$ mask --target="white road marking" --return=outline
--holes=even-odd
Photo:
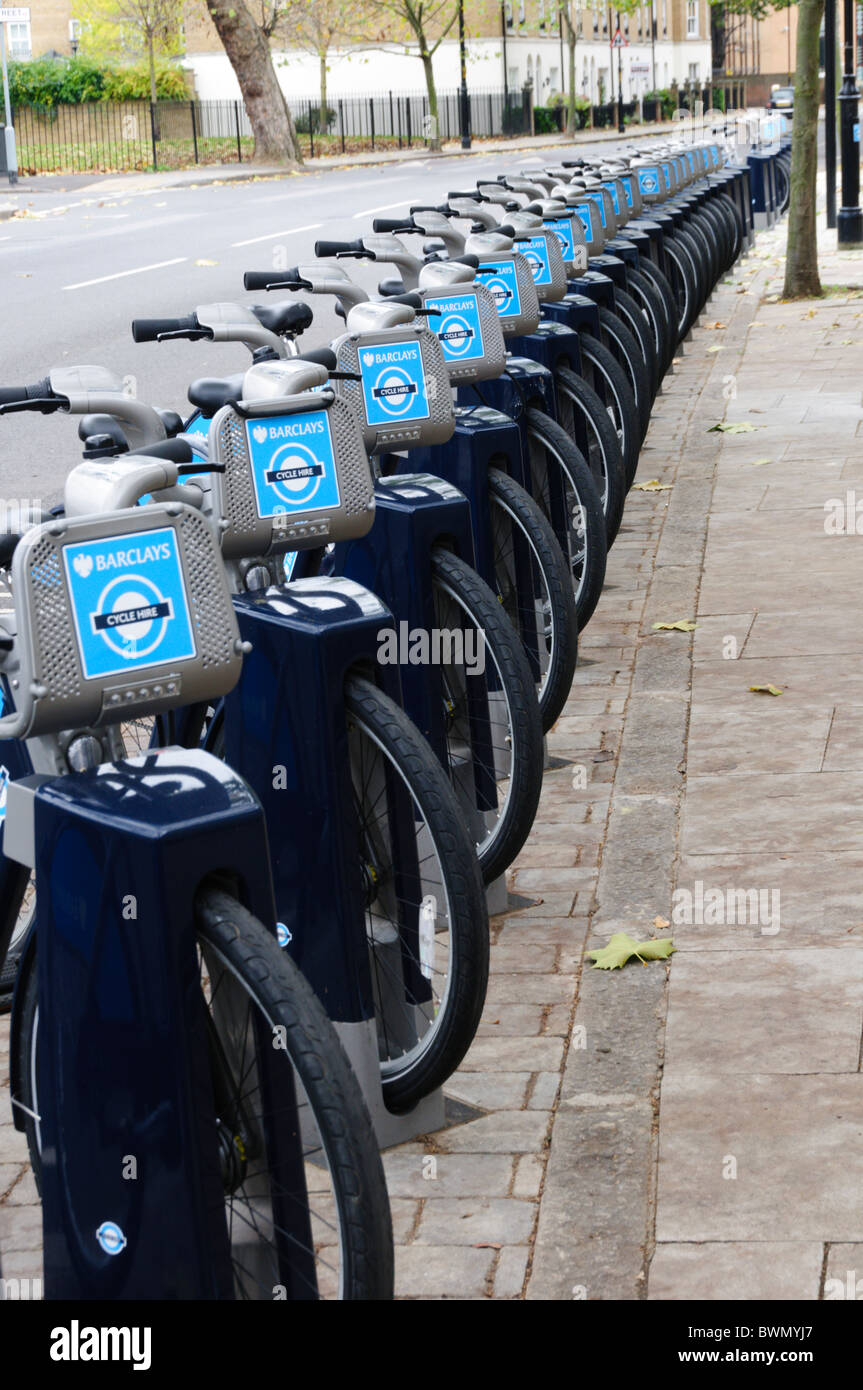
[[[63,287],[64,290],[74,290],[141,273],[178,264],[186,261],[188,257],[180,257],[165,261],[131,269],[100,277],[83,282],[79,282]]]
[[[230,245],[235,248],[256,244],[261,242],[274,240],[280,237],[284,237],[298,233],[319,229],[323,224],[309,224],[304,226],[291,228],[236,242]]]
[[[405,206],[410,202],[410,199],[406,199],[399,202],[382,205],[364,210],[353,214],[353,220],[358,220],[376,213],[393,210],[393,209]]]

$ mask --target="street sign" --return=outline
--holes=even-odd
[[[621,48],[625,46],[629,46],[629,40],[623,37],[619,28],[618,27],[610,43],[610,48]]]
[[[631,76],[647,76],[650,72],[650,64],[647,60],[633,59],[630,64],[629,72]]]
[[[11,23],[30,23],[30,7],[8,7],[4,8],[0,7],[0,24]]]

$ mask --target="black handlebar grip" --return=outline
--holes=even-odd
[[[188,464],[194,462],[195,456],[190,444],[186,440],[177,438],[170,438],[128,451],[131,456],[148,456],[172,462],[178,465]]]
[[[475,189],[466,191],[452,191],[448,192],[447,196],[449,200],[458,199],[469,199],[473,201],[480,201],[479,192]]]
[[[132,332],[133,340],[137,343],[157,341],[159,337],[165,334],[179,334],[198,330],[200,326],[196,317],[193,313],[185,317],[173,318],[145,319],[137,319],[132,322]]]
[[[44,402],[54,396],[50,383],[50,379],[47,377],[29,386],[21,386],[0,388],[0,406],[19,404],[23,405],[28,401],[38,400]],[[64,398],[57,397],[58,402]]]
[[[375,218],[373,222],[373,229],[375,233],[389,233],[413,230],[420,230],[415,227],[413,218],[408,215],[399,219],[383,218]]]
[[[329,258],[336,257],[341,254],[366,254],[361,238],[352,242],[321,240],[315,242],[314,253],[317,258]]]
[[[268,290],[275,288],[285,288],[298,283],[300,279],[298,268],[294,267],[278,272],[271,271],[265,272],[256,272],[248,271],[244,273],[243,282],[246,291]]]
[[[304,352],[296,358],[287,360],[300,360],[318,364],[323,366],[329,371],[336,371],[338,364],[335,352],[331,348],[323,347]]]

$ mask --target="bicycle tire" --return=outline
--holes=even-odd
[[[618,434],[602,400],[588,383],[569,368],[560,365],[555,374],[558,397],[558,412],[560,423],[575,443],[591,472],[605,518],[607,550],[611,547],[621,524],[627,489],[625,467]]]
[[[432,583],[437,625],[443,630],[453,629],[463,613],[482,635],[486,661],[494,664],[492,711],[505,705],[506,743],[493,749],[491,758],[475,748],[466,681],[455,664],[445,668],[450,775],[461,792],[460,800],[475,841],[483,881],[488,884],[505,872],[524,845],[536,816],[542,784],[542,723],[532,674],[520,638],[488,585],[466,562],[440,545],[432,550]],[[506,799],[489,829],[488,815],[477,803],[476,768],[489,783],[493,780]]]
[[[403,961],[423,969],[401,915],[392,914],[383,924],[398,936],[394,943],[385,941],[374,920],[367,915],[367,931],[376,1001],[382,1089],[387,1106],[395,1114],[412,1108],[456,1071],[475,1035],[485,1000],[489,965],[488,916],[475,853],[457,798],[436,756],[404,711],[367,678],[352,672],[344,683],[347,718],[370,736],[401,777],[422,816],[443,875],[440,888],[446,895],[449,926],[436,929],[430,980],[441,974],[434,965],[446,951],[447,974],[436,999],[420,1001],[403,974]],[[410,1028],[417,1029],[416,1012],[430,1006],[435,1010],[432,1025],[414,1046],[402,1047],[401,1020],[393,1015],[393,1005],[411,1016]],[[398,953],[396,987],[404,992],[402,1000],[394,1000],[393,954]],[[381,1000],[389,1000],[389,1018],[381,1015]],[[424,887],[416,886],[414,907],[424,895]],[[378,883],[373,890],[379,899],[384,890]]]
[[[671,284],[664,272],[652,261],[646,259],[641,262],[640,269],[645,274],[660,296],[665,308],[668,319],[669,329],[672,346],[671,352],[666,370],[671,366],[680,340],[677,299]]]
[[[685,250],[668,238],[666,242],[665,251],[676,308],[678,343],[685,338],[696,316],[697,290],[696,275],[690,259]]]
[[[577,594],[573,592],[571,576],[552,527],[532,497],[513,479],[499,469],[490,468],[488,472],[497,597],[519,634],[529,629],[527,653],[530,662],[533,658],[533,647],[541,644],[536,630],[540,623],[548,632],[545,670],[540,670],[537,693],[543,732],[551,728],[560,714],[570,691],[577,661],[578,630],[581,625],[577,597],[584,595],[585,604],[589,603],[588,580],[594,572],[586,566]],[[508,525],[519,529],[526,541],[534,570],[544,588],[544,595],[539,595],[540,619],[537,613],[536,578],[526,608],[507,554],[505,536]]]
[[[326,1213],[337,1217],[340,1268],[336,1294],[343,1300],[379,1300],[393,1297],[393,1253],[391,1220],[384,1175],[369,1115],[358,1084],[330,1020],[295,964],[278,946],[272,934],[225,890],[207,887],[197,896],[196,929],[207,988],[215,1001],[223,979],[230,977],[255,1005],[271,1039],[275,1026],[282,1030],[280,1047],[273,1053],[286,1059],[300,1084],[298,1116],[303,1111],[303,1092],[310,1112],[301,1125],[304,1162],[314,1165],[316,1182],[320,1183],[322,1157],[327,1166],[330,1185]],[[38,1114],[37,1064],[38,1028],[37,970],[30,969],[12,1021],[20,1029],[18,1090],[29,1110]],[[253,1173],[255,1221],[243,1217],[236,1222],[241,1241],[251,1230],[260,1237],[263,1224],[259,1191],[263,1170]],[[271,1302],[277,1287],[284,1287],[285,1242],[271,1268],[272,1278],[260,1284],[258,1296]],[[35,1179],[39,1185],[41,1170],[40,1140],[36,1123],[28,1115],[25,1130]],[[248,1259],[234,1257],[235,1291],[250,1297]],[[236,1188],[226,1198],[226,1217],[232,1249],[236,1249],[233,1224]],[[235,1114],[216,1118],[229,1134],[239,1128]],[[213,989],[214,964],[226,972]],[[315,1275],[327,1279],[329,1258]],[[243,1080],[252,1069],[244,1064],[239,1073]],[[227,1047],[229,1038],[223,1028],[219,1041]],[[305,1283],[305,1270],[296,1273],[298,1283]],[[313,1123],[320,1142],[316,1144],[311,1128]],[[321,1250],[330,1249],[325,1237]]]
[[[625,371],[635,399],[640,436],[639,445],[643,442],[649,425],[652,402],[652,393],[647,365],[639,342],[618,314],[600,306],[599,315],[602,341]]]
[[[606,346],[590,333],[582,332],[580,336],[583,363],[587,363],[594,377],[590,384],[596,389],[597,380],[601,382],[610,399],[606,403],[607,408],[614,411],[614,424],[621,442],[627,489],[631,486],[637,470],[640,446],[640,423],[635,397],[625,370]]]
[[[659,386],[659,360],[654,338],[652,324],[646,310],[626,291],[615,288],[615,307],[619,316],[637,341],[647,371],[649,391],[649,400],[651,406]]]
[[[581,454],[560,424],[534,406],[527,412],[528,441],[533,482],[540,508],[550,513],[549,458],[557,466],[563,486],[566,511],[570,524],[563,548],[565,558],[572,566],[574,554],[583,546],[587,556],[585,564],[590,566],[588,591],[581,598],[586,621],[598,601],[605,578],[607,558],[603,514],[592,475]]]
[[[674,353],[674,347],[671,319],[666,302],[657,286],[642,269],[629,271],[629,283],[634,298],[639,301],[651,324],[657,355],[660,381],[668,370]]]

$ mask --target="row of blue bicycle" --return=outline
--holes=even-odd
[[[192,381],[184,415],[128,395],[115,372],[92,366],[54,368],[35,385],[0,389],[0,416],[27,411],[76,415],[84,455],[68,474],[62,504],[0,539],[0,775],[5,793],[0,881],[0,958],[12,1007],[10,1083],[14,1122],[25,1133],[43,1204],[45,1294],[50,1298],[363,1299],[393,1296],[392,1231],[380,1150],[444,1123],[442,1085],[466,1056],[483,1010],[489,966],[488,914],[505,903],[504,875],[529,836],[542,787],[544,739],[570,695],[580,634],[597,605],[657,391],[714,286],[750,242],[756,217],[774,218],[787,198],[787,149],[730,163],[720,140],[523,169],[385,220],[354,242],[320,241],[307,264],[245,275],[245,290],[288,293],[271,304],[207,303],[180,317],[135,321],[134,339],[237,342],[237,374]],[[333,343],[303,351],[314,296],[331,296],[346,326]],[[351,261],[381,265],[375,298],[349,276]]]

